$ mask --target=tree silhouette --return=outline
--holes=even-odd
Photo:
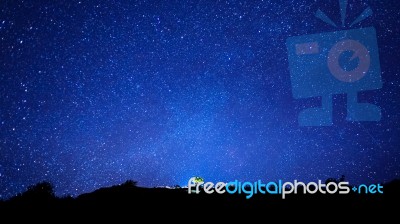
[[[129,180],[126,181],[126,182],[121,185],[121,186],[126,187],[137,187],[137,181]]]
[[[19,198],[28,201],[37,201],[44,202],[56,199],[53,186],[51,183],[44,181],[42,182],[37,183],[39,184],[32,185],[28,187],[26,192],[23,193],[16,197],[17,201],[18,199]]]

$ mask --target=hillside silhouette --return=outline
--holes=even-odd
[[[395,210],[399,208],[400,191],[400,180],[394,180],[388,183],[384,184],[384,194],[357,194],[352,191],[348,194],[343,195],[335,194],[330,195],[326,194],[294,194],[288,195],[286,199],[282,199],[282,195],[260,194],[256,194],[248,200],[244,194],[207,194],[202,191],[198,194],[188,194],[187,189],[178,187],[173,189],[165,188],[150,188],[138,187],[135,181],[129,180],[122,184],[98,189],[90,193],[86,193],[75,197],[57,197],[54,193],[52,184],[47,182],[42,182],[30,187],[24,192],[5,201],[0,201],[0,209],[5,215],[7,211],[18,211],[22,212],[34,209],[38,209],[46,212],[51,211],[62,213],[81,212],[89,209],[97,211],[125,210],[130,209],[135,212],[146,211],[159,211],[163,210],[180,211],[223,210],[229,209],[236,211],[245,211],[251,209],[265,209],[272,210],[305,208],[313,210],[318,210],[322,209],[327,210],[370,210]],[[328,179],[327,182],[335,180],[333,179]]]

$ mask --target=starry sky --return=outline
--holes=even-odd
[[[333,125],[326,127],[301,127],[298,123],[298,114],[302,109],[318,105],[320,98],[294,99],[292,94],[286,41],[288,37],[347,29],[342,27],[333,27],[316,18],[314,13],[319,9],[340,25],[339,4],[337,0],[269,0],[217,1],[195,0],[147,1],[53,0],[0,0],[0,198],[7,198],[23,191],[30,185],[43,181],[52,182],[57,195],[76,195],[100,188],[122,183],[129,179],[137,181],[139,186],[186,185],[191,176],[202,176],[206,181],[259,180],[267,181],[288,180],[314,181],[345,175],[349,183],[356,184],[389,181],[400,177],[400,126],[399,107],[400,91],[398,55],[400,51],[400,2],[396,0],[378,1],[348,1],[347,16],[352,21],[367,7],[371,7],[373,15],[353,27],[358,28],[372,26],[376,28],[383,85],[381,89],[359,93],[360,99],[378,105],[382,111],[382,120],[377,122],[346,122],[346,94],[334,95],[333,112]]]

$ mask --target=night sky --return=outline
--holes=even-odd
[[[348,1],[346,22],[350,23],[369,6],[374,14],[351,28],[374,26],[377,32],[383,88],[359,93],[360,100],[378,105],[383,113],[379,122],[346,122],[346,94],[334,95],[333,125],[325,127],[300,127],[298,121],[298,115],[302,109],[318,105],[320,98],[293,99],[286,43],[287,37],[348,29],[348,27],[334,27],[315,17],[318,8],[340,25],[340,11],[338,0],[210,1],[199,0],[187,1],[174,0],[170,1],[30,0],[0,0],[0,198],[7,198],[26,190],[27,186],[46,180],[54,184],[56,195],[76,195],[100,188],[122,183],[129,179],[137,181],[139,186],[149,187],[171,185],[186,185],[191,176],[201,176],[206,181],[255,181],[300,180],[306,182],[344,175],[351,184],[386,182],[400,177],[400,83],[399,79],[400,25],[400,1]]]

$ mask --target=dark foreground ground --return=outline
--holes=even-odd
[[[188,194],[186,189],[146,188],[137,187],[134,182],[127,182],[120,185],[99,189],[91,193],[84,194],[75,198],[71,197],[58,198],[53,195],[51,185],[47,183],[42,183],[30,188],[25,192],[9,200],[0,202],[0,210],[1,216],[13,214],[23,214],[34,211],[40,215],[56,214],[60,217],[67,217],[72,214],[93,212],[95,216],[118,214],[123,214],[136,217],[142,215],[160,217],[159,211],[168,211],[172,214],[178,215],[183,214],[192,214],[196,216],[210,212],[229,211],[231,215],[242,214],[252,211],[262,211],[269,215],[275,211],[302,211],[311,216],[319,211],[330,213],[332,217],[341,215],[347,212],[358,211],[366,215],[376,212],[391,212],[400,213],[400,180],[395,180],[384,185],[384,194],[360,194],[352,193],[345,195],[325,195],[321,194],[289,195],[284,199],[279,195],[258,194],[249,199],[242,194],[207,194],[203,192],[199,194]],[[290,212],[285,214],[290,217]]]

